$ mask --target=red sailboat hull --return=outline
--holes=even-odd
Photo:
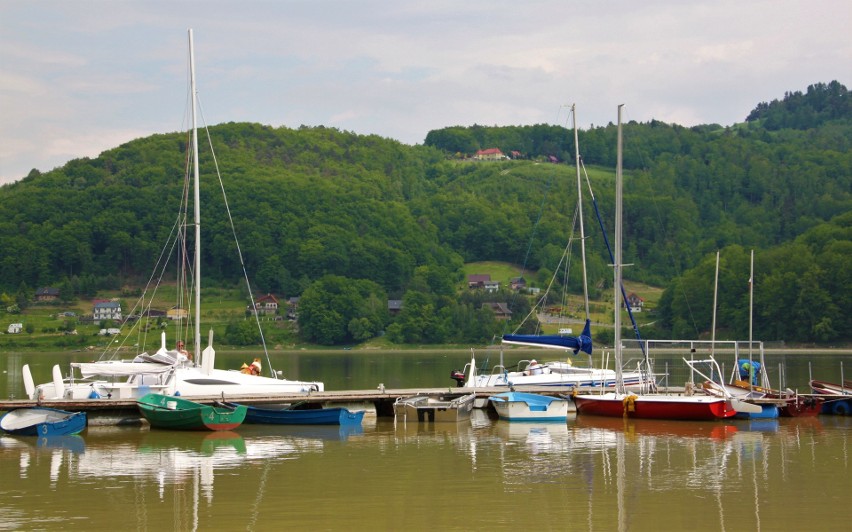
[[[576,395],[574,399],[579,414],[613,417],[624,417],[640,419],[701,420],[711,420],[728,418],[734,416],[736,412],[725,399],[709,396],[628,395],[611,393],[600,395]]]

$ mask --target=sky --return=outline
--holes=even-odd
[[[852,88],[852,3],[848,0],[696,0],[515,0],[240,0],[1,0],[0,5],[0,185],[19,180],[35,168],[44,173],[75,158],[90,157],[134,139],[186,129],[187,30],[193,27],[199,100],[204,123],[255,122],[276,127],[323,126],[395,139],[406,144],[422,144],[429,130],[456,125],[571,125],[569,106],[575,104],[580,129],[615,122],[617,105],[625,103],[625,119],[645,122],[654,119],[686,126],[714,123],[726,126],[741,122],[758,103],[783,98],[786,92],[805,91],[810,84],[835,80]]]

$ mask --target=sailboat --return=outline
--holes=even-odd
[[[730,396],[719,397],[703,394],[690,395],[638,394],[626,392],[621,373],[622,353],[620,303],[623,299],[622,280],[622,148],[622,104],[618,108],[615,227],[615,236],[613,268],[614,272],[614,348],[615,370],[618,375],[615,391],[601,394],[577,394],[573,397],[579,415],[595,415],[613,417],[684,420],[710,420],[733,417],[736,413]]]
[[[184,397],[266,395],[284,393],[305,393],[324,390],[323,382],[280,379],[270,366],[270,377],[233,370],[215,369],[215,351],[212,344],[213,334],[211,329],[206,349],[201,350],[201,217],[197,118],[196,113],[197,101],[193,33],[191,28],[188,32],[191,105],[192,180],[194,195],[194,255],[193,259],[194,297],[194,356],[183,350],[183,342],[178,342],[175,349],[167,348],[165,331],[161,336],[160,348],[153,354],[142,353],[131,360],[104,360],[88,363],[72,363],[71,377],[64,378],[59,367],[53,366],[53,381],[35,386],[29,366],[23,365],[23,376],[26,392],[30,399],[56,399],[139,398],[151,392]],[[75,371],[80,373],[80,380],[75,375]]]
[[[520,386],[524,385],[562,387],[615,387],[617,374],[613,369],[592,367],[591,362],[588,367],[575,366],[570,360],[539,362],[533,359],[519,362],[517,371],[510,371],[503,365],[501,351],[501,362],[493,368],[490,374],[478,374],[473,353],[469,365],[461,372],[454,370],[450,377],[467,387]],[[506,334],[502,336],[502,344],[554,349],[575,355],[581,352],[588,354],[590,362],[593,349],[586,264],[585,235],[582,200],[581,158],[579,151],[576,106],[572,105],[571,110],[573,126],[577,185],[577,218],[579,226],[582,271],[585,309],[585,324],[579,337],[561,332],[557,334]],[[621,377],[627,386],[645,386],[653,382],[653,376],[638,366],[635,371],[622,371]]]

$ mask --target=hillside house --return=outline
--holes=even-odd
[[[7,330],[8,334],[17,334],[22,332],[23,328],[23,324],[21,323],[13,323],[9,325]]]
[[[403,302],[400,300],[388,300],[388,311],[390,315],[397,315],[401,311]]]
[[[279,301],[273,294],[267,294],[266,295],[256,299],[254,310],[248,305],[247,311],[251,314],[257,313],[259,315],[277,315],[279,308]]]
[[[483,303],[482,308],[490,308],[494,314],[496,319],[501,320],[507,320],[511,319],[512,313],[509,309],[506,303],[492,302]]]
[[[300,299],[299,297],[290,297],[287,302],[287,319],[292,320],[297,320],[297,315],[298,307]]]
[[[497,281],[488,281],[484,283],[484,290],[489,293],[493,293],[498,291],[499,289],[499,282]]]
[[[98,323],[102,320],[109,320],[122,321],[122,310],[119,301],[102,301],[94,301],[93,312],[93,320]]]
[[[526,282],[525,278],[521,277],[515,277],[510,280],[510,286],[513,291],[520,290],[526,288]]]
[[[184,320],[188,318],[188,313],[187,309],[181,308],[176,306],[169,309],[166,313],[166,317],[171,320],[179,321],[180,320]]]
[[[51,302],[58,301],[60,296],[60,291],[58,288],[50,287],[43,287],[37,289],[35,295],[35,302]]]
[[[472,274],[468,276],[468,287],[472,289],[480,288],[484,288],[486,283],[491,281],[490,274]]]
[[[641,312],[644,304],[644,299],[639,296],[635,293],[631,293],[627,296],[627,300],[630,306],[630,310],[633,312]]]
[[[483,150],[478,150],[474,156],[474,159],[479,160],[494,161],[506,159],[508,157],[498,148],[490,148]]]

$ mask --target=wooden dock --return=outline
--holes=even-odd
[[[509,391],[506,387],[467,388],[461,387],[436,388],[349,390],[280,394],[260,396],[256,395],[226,395],[225,400],[249,405],[306,403],[324,407],[344,407],[354,410],[367,410],[367,415],[379,417],[393,417],[393,404],[397,399],[421,395],[441,395],[455,397],[475,392],[480,404],[493,394]],[[42,406],[71,411],[86,411],[90,426],[121,425],[138,425],[143,423],[134,399],[101,399],[76,400],[68,399],[44,400],[0,400],[0,413],[16,408]],[[525,392],[554,396],[570,397],[572,389],[547,386],[525,386],[516,388]],[[207,404],[222,400],[222,396],[191,397],[196,402]],[[684,387],[669,387],[659,391],[663,393],[678,395],[685,393]],[[601,388],[579,387],[576,393],[601,393]],[[754,402],[781,405],[781,400],[765,399]],[[569,408],[573,410],[573,401]]]
[[[227,401],[251,405],[309,403],[323,407],[342,406],[355,410],[364,409],[371,415],[379,417],[393,417],[393,403],[399,398],[411,397],[417,395],[436,395],[459,396],[474,392],[478,399],[486,399],[491,395],[507,391],[507,387],[496,387],[469,389],[456,387],[451,388],[437,388],[350,390],[280,394],[262,396],[254,395],[247,396],[231,395],[224,396]],[[134,399],[101,399],[76,400],[66,399],[44,400],[0,400],[0,412],[18,408],[41,406],[71,411],[87,411],[90,426],[107,425],[133,425],[143,423]],[[570,390],[543,386],[522,388],[526,392],[556,396],[572,394]],[[194,402],[210,404],[223,398],[218,396],[191,397]],[[582,389],[577,392],[592,391]]]

